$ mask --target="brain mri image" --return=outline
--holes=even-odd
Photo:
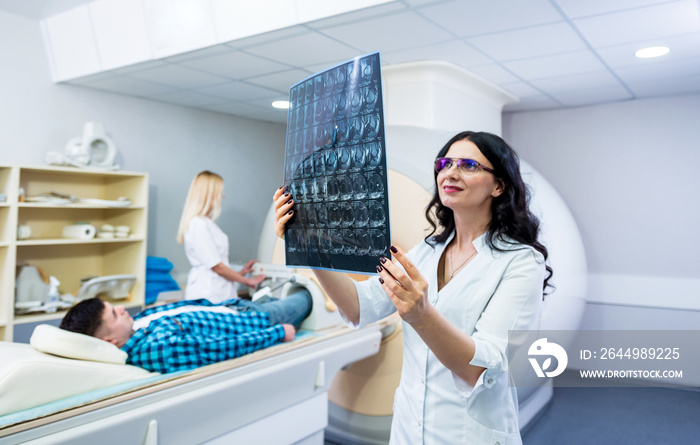
[[[284,184],[295,201],[295,213],[287,226],[285,249],[287,265],[374,274],[378,255],[389,256],[389,244],[390,240],[386,158],[380,61],[379,53],[370,53],[332,67],[291,86],[285,152]]]

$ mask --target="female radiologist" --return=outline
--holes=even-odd
[[[177,241],[184,244],[186,255],[191,265],[185,292],[185,299],[205,298],[215,303],[238,297],[236,282],[254,288],[264,280],[263,274],[248,279],[245,275],[252,271],[254,260],[249,261],[239,273],[231,269],[229,263],[229,239],[214,221],[220,216],[224,184],[222,177],[210,171],[202,171],[192,181],[182,213],[177,237]]]
[[[404,353],[401,380],[395,395],[391,444],[520,444],[516,388],[509,386],[506,350],[509,330],[526,330],[536,326],[543,294],[552,271],[545,263],[548,250],[538,241],[539,221],[528,209],[528,192],[520,174],[518,156],[500,137],[484,132],[463,132],[456,135],[441,149],[435,162],[435,194],[425,213],[433,229],[430,235],[408,253],[391,245],[394,260],[379,258],[376,278],[357,283],[343,273],[320,270],[313,271],[327,294],[337,305],[348,322],[359,328],[398,311],[403,321]],[[276,214],[275,233],[283,238],[285,224],[293,215],[293,202],[282,186],[274,195]]]

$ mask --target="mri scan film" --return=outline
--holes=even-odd
[[[285,242],[286,265],[337,270],[361,273],[375,273],[379,255],[389,257],[390,232],[380,58],[378,52],[361,56],[318,73],[290,87],[290,106],[287,123],[284,183],[295,202],[295,214],[286,227]]]

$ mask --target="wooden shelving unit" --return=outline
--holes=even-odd
[[[14,328],[24,323],[33,323],[63,318],[64,311],[48,314],[39,313],[14,315],[16,265],[30,264],[41,268],[46,274],[54,276],[61,282],[59,292],[76,294],[80,287],[80,278],[95,275],[134,274],[137,278],[128,299],[112,301],[130,307],[144,306],[148,199],[148,177],[145,173],[92,171],[58,167],[35,167],[0,165],[0,192],[7,196],[6,202],[0,202],[0,341],[12,341]],[[63,227],[77,222],[91,224],[98,228],[106,224],[114,226],[125,225],[130,227],[130,236],[126,238],[102,239],[67,239],[62,236]],[[82,199],[116,201],[120,198],[127,198],[130,202],[128,206],[115,206],[97,202],[50,203],[20,202],[20,187],[25,198],[54,192]],[[32,231],[29,239],[17,240],[17,225],[28,225]]]

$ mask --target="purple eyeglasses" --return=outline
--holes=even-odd
[[[495,171],[472,159],[464,158],[454,158],[441,157],[436,160],[434,166],[436,172],[438,173],[444,169],[449,169],[455,161],[460,172],[467,173],[473,174],[477,172],[480,166],[484,170],[494,175],[496,175]]]

